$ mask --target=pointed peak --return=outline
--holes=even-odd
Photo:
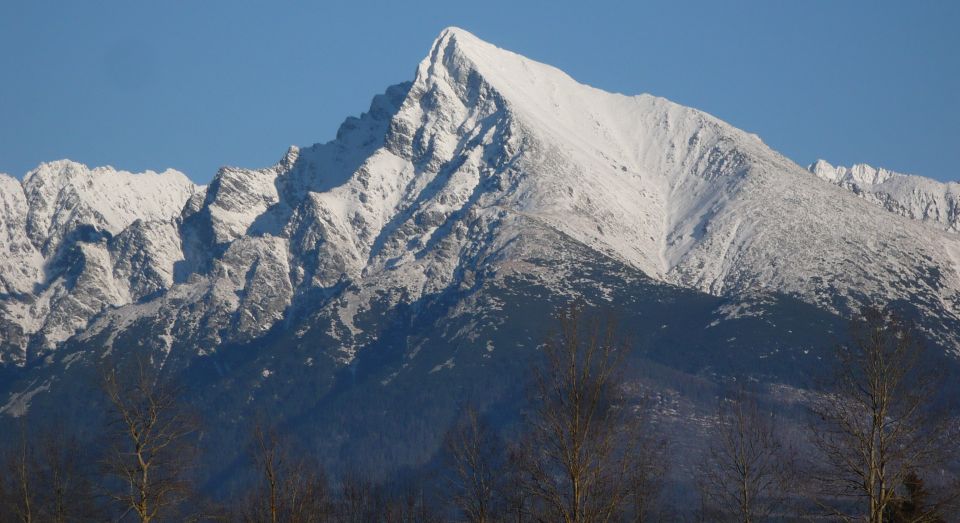
[[[466,30],[456,26],[448,26],[441,31],[437,39],[439,41],[445,40],[451,38],[461,37],[476,40],[480,40],[474,35]]]
[[[291,145],[288,149],[284,156],[279,163],[280,166],[285,169],[288,170],[292,168],[299,157],[300,153],[300,148],[295,145]]]
[[[431,47],[434,50],[445,48],[452,45],[461,48],[478,47],[476,46],[495,48],[493,45],[481,39],[472,33],[464,29],[455,26],[451,26],[442,30]]]
[[[443,29],[433,43],[428,57],[424,60],[424,64],[433,65],[446,62],[453,55],[469,56],[472,62],[479,58],[478,54],[488,54],[495,52],[513,54],[484,41],[466,30],[452,26]]]
[[[456,27],[448,27],[441,32],[432,45],[428,56],[420,63],[414,84],[425,82],[429,84],[435,80],[445,80],[464,88],[479,77],[486,83],[505,94],[528,96],[533,93],[547,92],[558,86],[566,90],[582,87],[579,83],[557,68],[528,58],[485,41],[466,30]]]

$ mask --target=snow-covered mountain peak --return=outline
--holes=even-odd
[[[562,141],[589,155],[599,156],[607,165],[612,161],[629,170],[658,171],[667,175],[670,170],[663,162],[664,155],[647,154],[662,149],[696,148],[718,137],[750,147],[763,144],[758,136],[733,127],[706,113],[649,94],[629,95],[608,92],[579,82],[560,69],[503,49],[482,40],[465,30],[453,27],[444,30],[432,45],[429,55],[420,63],[410,97],[429,110],[448,110],[443,101],[454,96],[463,106],[472,107],[493,100],[526,130],[551,141]]]
[[[778,157],[755,136],[735,128],[703,112],[648,94],[630,96],[607,92],[578,82],[560,70],[488,44],[462,29],[446,29],[434,43],[427,58],[421,64],[403,112],[397,116],[412,128],[432,121],[422,128],[430,132],[409,134],[429,137],[428,150],[458,151],[452,142],[437,137],[462,133],[499,119],[498,127],[508,139],[507,151],[519,152],[523,175],[517,186],[517,199],[507,205],[544,221],[575,238],[623,258],[651,275],[663,276],[672,271],[699,238],[698,229],[746,179],[748,157]]]
[[[568,116],[584,112],[581,104],[573,103],[583,96],[630,98],[601,91],[579,83],[560,69],[535,61],[482,40],[465,30],[453,27],[444,30],[434,42],[428,55],[419,65],[413,91],[415,97],[419,86],[426,91],[445,83],[467,105],[475,104],[484,87],[497,92],[503,104],[536,120],[554,120],[559,116]]]
[[[468,73],[470,69],[490,77],[489,80],[510,80],[517,83],[523,83],[543,77],[553,77],[554,80],[573,81],[566,73],[554,67],[531,60],[523,56],[482,40],[466,30],[455,27],[450,27],[443,30],[433,43],[427,57],[423,60],[418,68],[418,78],[437,73],[437,68],[445,68],[452,72],[457,71]]]

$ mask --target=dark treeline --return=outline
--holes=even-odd
[[[926,364],[913,326],[891,311],[868,309],[854,322],[849,342],[836,348],[832,377],[804,402],[808,413],[802,430],[785,431],[786,424],[751,391],[741,386],[720,398],[715,412],[703,421],[704,435],[694,459],[679,460],[657,421],[657,408],[625,375],[628,344],[619,337],[614,324],[573,305],[558,311],[555,332],[545,340],[538,363],[531,369],[530,402],[520,427],[507,438],[473,407],[465,406],[446,434],[435,467],[419,479],[380,484],[348,472],[333,480],[318,462],[299,450],[266,418],[252,423],[246,456],[251,479],[229,499],[207,500],[195,483],[203,421],[181,402],[181,391],[140,361],[132,366],[103,365],[100,387],[110,420],[96,446],[98,454],[83,453],[77,438],[61,427],[38,428],[20,422],[15,442],[4,449],[0,482],[0,522],[113,521],[370,522],[423,522],[446,521],[495,522],[791,521],[940,522],[954,520],[958,491],[953,418],[935,408],[941,375]],[[668,497],[665,491],[679,488],[688,490]]]

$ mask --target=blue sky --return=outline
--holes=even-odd
[[[405,2],[163,1],[92,1],[0,0],[0,171],[20,176],[40,162],[68,157],[91,165],[109,164],[128,170],[176,168],[205,183],[220,165],[263,166],[277,162],[289,144],[306,145],[331,139],[343,118],[366,109],[372,96],[391,84],[409,79],[442,27],[458,25],[495,44],[564,69],[578,80],[605,89],[629,94],[647,92],[701,109],[761,136],[771,146],[804,165],[820,157],[839,165],[862,162],[946,180],[960,180],[960,1],[671,1],[657,2],[471,1]]]

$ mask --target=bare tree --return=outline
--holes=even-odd
[[[446,435],[444,441],[444,453],[450,473],[446,479],[448,493],[455,506],[460,510],[467,521],[474,523],[487,523],[495,520],[502,509],[499,502],[503,495],[501,485],[504,479],[504,467],[505,451],[499,437],[491,430],[473,407],[468,406]]]
[[[10,484],[9,463],[8,459],[4,459],[3,466],[4,464],[3,476],[0,476],[0,520],[15,520],[12,514],[15,506],[14,495]],[[5,454],[4,458],[8,458]]]
[[[333,508],[328,481],[320,465],[298,457],[283,440],[275,429],[264,429],[259,423],[254,429],[252,458],[260,477],[259,486],[249,495],[242,514],[232,519],[254,522],[271,522],[308,523],[328,521],[332,517]]]
[[[63,429],[42,432],[38,439],[41,486],[39,497],[39,508],[42,520],[57,523],[64,523],[68,521],[91,521],[103,518],[95,501],[95,491],[92,479],[91,463],[83,460],[85,453],[76,439]]]
[[[381,487],[368,480],[351,473],[341,482],[338,501],[336,505],[335,517],[337,522],[346,523],[364,523],[377,520],[387,509],[387,501]]]
[[[0,491],[3,495],[0,516],[24,523],[29,523],[39,520],[36,511],[38,486],[37,461],[34,448],[30,443],[26,424],[21,420],[20,424],[19,437],[16,441],[15,446],[7,451],[5,458],[6,469]]]
[[[733,521],[748,523],[767,520],[783,511],[791,487],[789,482],[793,469],[793,453],[783,442],[777,430],[777,422],[773,414],[761,411],[757,403],[741,389],[733,398],[721,401],[716,415],[709,427],[711,440],[698,469],[698,486],[703,502],[705,514],[710,521]]]
[[[531,505],[532,497],[527,486],[524,468],[526,464],[530,462],[525,453],[530,449],[522,443],[511,443],[506,449],[506,455],[503,474],[501,480],[501,493],[500,500],[502,504],[502,511],[499,520],[505,522],[522,523],[529,520],[531,515]]]
[[[191,490],[187,475],[187,470],[195,453],[191,438],[196,429],[196,421],[184,411],[178,400],[179,390],[157,376],[150,366],[138,358],[133,368],[121,373],[115,366],[106,367],[102,373],[102,385],[110,404],[112,448],[105,462],[106,473],[117,483],[108,495],[120,508],[120,520],[132,518],[145,523],[173,516],[186,501]]]
[[[891,523],[947,523],[939,507],[932,507],[929,499],[930,495],[925,486],[923,479],[914,471],[910,471],[905,476],[898,496],[888,508],[884,521]]]
[[[22,422],[18,443],[5,454],[6,473],[0,481],[0,520],[38,521],[59,523],[69,521],[85,521],[97,519],[99,515],[93,502],[94,494],[88,471],[79,458],[83,455],[76,441],[62,430],[29,430],[27,423]]]
[[[645,460],[639,454],[645,448],[636,444],[641,438],[640,415],[627,403],[619,372],[625,353],[625,344],[617,339],[612,321],[602,322],[595,318],[585,318],[579,305],[570,305],[558,314],[559,332],[548,339],[543,349],[544,365],[536,371],[536,406],[529,418],[529,431],[524,440],[523,465],[525,487],[537,504],[541,519],[571,523],[613,521],[622,517],[634,487],[642,483],[634,477],[649,470],[639,465]]]
[[[633,470],[628,473],[630,488],[628,503],[630,521],[640,523],[662,519],[660,497],[664,488],[669,467],[667,442],[654,431],[635,430],[631,452],[633,456],[631,462]],[[645,402],[636,409],[639,421],[648,421],[650,412],[641,410],[647,406]]]
[[[425,488],[419,481],[413,480],[398,486],[391,495],[387,498],[384,512],[373,521],[381,521],[385,523],[437,523],[444,521],[435,512]]]
[[[897,497],[897,489],[912,471],[932,470],[941,465],[948,447],[956,443],[946,440],[946,426],[931,407],[938,381],[933,374],[923,370],[921,363],[921,347],[910,324],[889,310],[866,309],[852,327],[852,342],[837,348],[837,370],[832,389],[813,404],[814,421],[811,425],[812,440],[824,459],[824,467],[816,474],[823,490],[818,503],[833,515],[846,520],[862,520],[871,523],[882,523]],[[935,510],[954,497],[948,496],[932,504],[928,510]]]

